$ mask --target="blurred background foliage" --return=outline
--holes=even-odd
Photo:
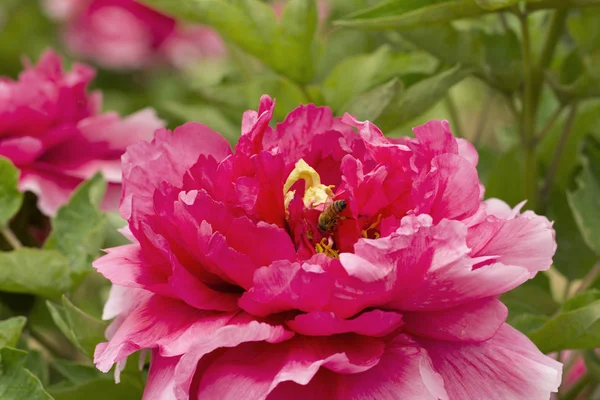
[[[303,102],[330,106],[337,116],[346,112],[377,123],[388,136],[411,135],[410,128],[433,118],[449,120],[455,135],[469,139],[480,151],[478,170],[488,197],[499,197],[513,206],[528,198],[525,208],[546,214],[554,223],[558,248],[552,269],[504,296],[503,300],[510,309],[509,322],[527,334],[545,352],[555,352],[567,370],[582,354],[588,367],[585,384],[560,393],[565,400],[592,393],[600,381],[600,362],[592,350],[600,346],[600,83],[600,0],[327,0],[327,15],[319,15],[316,0],[288,0],[279,19],[268,2],[257,0],[143,0],[145,4],[185,21],[205,24],[217,30],[227,45],[228,57],[208,59],[181,70],[162,67],[126,72],[99,68],[93,87],[103,91],[105,109],[127,114],[151,105],[171,128],[187,121],[202,121],[234,143],[240,134],[242,112],[256,108],[260,95],[267,93],[277,99],[275,119],[282,122],[288,112]],[[99,319],[109,287],[90,267],[100,249],[125,242],[115,230],[124,224],[118,215],[97,211],[105,184],[99,176],[81,186],[69,202],[51,222],[53,232],[40,249],[33,242],[0,254],[0,312],[5,319],[0,327],[0,399],[130,399],[140,398],[145,376],[131,359],[116,386],[110,376],[99,373],[91,364],[94,345],[102,340],[106,323]],[[47,18],[38,0],[0,0],[0,75],[15,78],[22,69],[23,56],[35,60],[49,46],[76,61],[63,45],[61,26]],[[16,172],[10,163],[0,163],[0,224],[19,234],[19,225],[36,218],[31,197],[16,192]],[[0,245],[4,251],[12,248],[9,236]]]

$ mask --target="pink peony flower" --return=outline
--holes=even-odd
[[[139,349],[152,351],[150,372],[143,399],[462,399],[548,399],[561,382],[561,364],[540,353],[526,337],[505,323],[507,309],[496,297],[549,268],[555,249],[554,232],[547,218],[510,208],[499,200],[482,201],[483,190],[476,171],[477,153],[467,141],[453,138],[446,121],[433,121],[414,129],[415,137],[391,142],[371,122],[359,122],[349,115],[334,119],[329,107],[299,106],[274,128],[269,127],[275,102],[264,95],[257,112],[248,110],[243,117],[241,137],[233,153],[226,140],[202,124],[188,123],[173,131],[158,130],[153,141],[131,146],[123,158],[124,186],[120,211],[129,222],[127,234],[134,243],[109,250],[93,265],[114,284],[104,317],[117,317],[107,332],[108,342],[97,345],[94,363],[105,373],[116,363],[117,377],[128,356]],[[324,221],[320,213],[327,211],[336,200],[340,218]]]
[[[117,209],[120,193],[121,171],[120,159],[127,146],[140,140],[146,140],[149,132],[164,126],[151,109],[144,109],[122,120],[115,112],[100,114],[101,96],[99,92],[87,93],[85,88],[95,75],[93,68],[80,64],[75,64],[70,72],[63,71],[60,58],[51,51],[45,51],[36,67],[28,63],[17,81],[0,77],[0,155],[8,158],[21,170],[20,189],[34,192],[38,197],[38,206],[43,213],[51,217],[61,205],[66,203],[76,186],[100,170],[110,184],[104,207]]]
[[[47,12],[51,17],[67,22],[65,35],[67,44],[74,53],[92,60],[107,68],[124,69],[136,69],[160,62],[166,62],[181,67],[201,57],[218,57],[224,55],[225,47],[220,38],[213,30],[199,26],[181,26],[172,18],[132,0],[45,0]]]

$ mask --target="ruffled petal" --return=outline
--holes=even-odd
[[[321,367],[343,374],[356,374],[368,370],[376,365],[384,351],[383,343],[375,339],[367,339],[346,335],[341,335],[334,338],[308,338],[298,337],[276,345],[260,343],[247,343],[225,351],[222,355],[212,360],[211,364],[203,368],[198,389],[197,398],[211,400],[226,400],[243,398],[249,400],[265,399],[280,383],[291,381],[303,385],[311,381]]]
[[[286,325],[296,333],[309,336],[329,336],[344,333],[355,333],[367,336],[386,336],[400,327],[403,323],[401,314],[391,311],[372,310],[364,312],[355,318],[347,320],[338,317],[332,312],[314,311],[296,316],[293,320],[286,321]]]
[[[508,312],[507,308],[496,298],[488,298],[470,302],[464,305],[442,311],[418,312],[403,312],[404,323],[403,330],[412,334],[440,340],[478,342],[490,339],[505,322]]]
[[[482,343],[471,344],[440,341],[418,340],[428,353],[437,372],[443,377],[446,391],[451,399],[472,400],[484,399],[489,400],[521,399],[542,400],[549,399],[551,392],[557,391],[561,381],[562,365],[550,357],[543,355],[527,337],[505,323],[490,340]]]
[[[181,185],[185,173],[198,159],[199,155],[212,156],[215,160],[220,161],[231,154],[231,148],[225,139],[204,125],[195,123],[188,123],[176,129],[173,134],[168,130],[157,131],[154,139],[151,143],[141,142],[129,147],[123,158],[123,173],[124,181],[121,211],[122,217],[129,220],[132,210],[132,197],[136,198],[136,206],[141,214],[149,213],[153,210],[152,203],[153,193],[163,181],[175,186]]]

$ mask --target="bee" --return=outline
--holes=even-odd
[[[338,200],[333,202],[325,208],[323,212],[319,215],[318,220],[318,228],[322,231],[326,232],[331,230],[335,225],[340,217],[340,213],[347,207],[347,202],[344,200]]]

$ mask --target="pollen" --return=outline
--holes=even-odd
[[[315,246],[315,249],[317,253],[323,253],[329,257],[332,258],[339,258],[339,251],[334,249],[333,246],[333,241],[329,238],[324,237]]]
[[[295,165],[295,167],[288,177],[284,185],[283,192],[285,198],[284,202],[286,210],[287,210],[289,204],[294,197],[295,191],[289,189],[299,180],[305,180],[305,192],[303,198],[303,203],[306,208],[314,207],[325,203],[335,195],[332,190],[333,186],[322,185],[320,177],[316,170],[309,165],[301,158]]]

